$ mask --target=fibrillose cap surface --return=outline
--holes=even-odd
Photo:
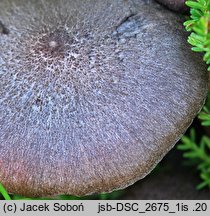
[[[7,29],[7,34],[0,32],[0,167],[0,182],[6,187],[9,192],[30,196],[46,196],[60,194],[82,195],[101,192],[108,192],[128,186],[148,174],[162,158],[174,145],[185,131],[203,105],[207,89],[208,77],[205,66],[199,56],[191,52],[186,40],[187,36],[182,26],[183,19],[152,1],[96,0],[81,1],[77,0],[46,1],[8,0],[0,0],[0,13],[1,29]]]

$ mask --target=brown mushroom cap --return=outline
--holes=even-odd
[[[4,184],[9,192],[30,196],[42,196],[60,194],[84,195],[99,192],[106,192],[125,187],[146,176],[173,146],[185,131],[203,105],[207,90],[207,83],[208,77],[205,65],[200,57],[190,51],[182,25],[183,19],[166,10],[153,1],[97,0],[89,0],[85,1],[77,0],[35,0],[31,1],[23,0],[0,0],[0,20],[9,33],[5,34],[0,33],[0,182]]]

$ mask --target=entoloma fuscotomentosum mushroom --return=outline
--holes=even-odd
[[[57,0],[0,0],[0,21],[3,29],[7,29],[7,34],[0,32],[0,182],[4,184],[9,192],[30,196],[42,196],[60,194],[69,194],[82,195],[100,192],[106,192],[125,187],[146,176],[173,146],[185,131],[203,105],[207,89],[207,83],[208,77],[205,65],[199,55],[192,53],[186,42],[186,37],[182,25],[183,19],[153,1],[107,0]]]
[[[181,13],[188,13],[189,11],[189,7],[187,7],[185,3],[187,1],[185,0],[155,0],[158,2],[162,4],[168,8],[174,11]]]

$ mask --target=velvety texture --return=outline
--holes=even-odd
[[[186,41],[187,37],[182,25],[183,19],[153,1],[97,0],[47,0],[43,1],[39,0],[0,0],[0,18],[2,31],[0,37],[0,180],[9,192],[30,196],[46,196],[58,194],[67,194],[82,195],[100,192],[106,192],[125,187],[142,178],[149,173],[162,158],[174,145],[185,131],[203,105],[207,90],[208,74],[200,56],[192,52]]]

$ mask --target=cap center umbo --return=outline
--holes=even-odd
[[[52,49],[54,49],[58,47],[58,42],[53,40],[49,42],[49,47]]]
[[[68,49],[69,51],[69,46],[73,43],[73,39],[72,38],[69,34],[64,28],[59,28],[61,29],[57,29],[51,32],[46,32],[39,34],[35,40],[35,41],[32,46],[32,51],[36,56],[37,54],[41,57],[48,58],[46,59],[55,58],[64,58],[67,53]]]

